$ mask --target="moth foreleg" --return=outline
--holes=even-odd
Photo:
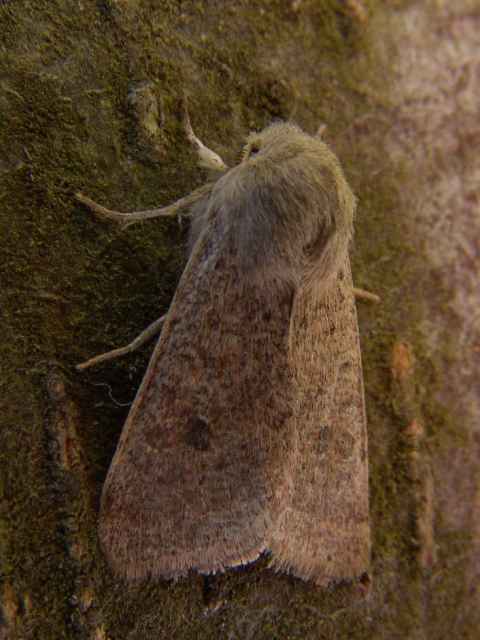
[[[128,345],[113,350],[96,356],[76,366],[77,370],[82,370],[106,361],[114,359],[133,352],[149,340],[160,331],[166,316],[166,314],[151,324]]]
[[[382,299],[377,295],[363,289],[354,287],[353,289],[354,297],[357,299],[361,299],[373,302],[379,303]]]
[[[111,220],[118,223],[124,228],[140,221],[160,217],[173,217],[179,214],[182,209],[189,207],[209,194],[213,186],[210,182],[198,188],[191,193],[172,204],[161,208],[124,213],[108,209],[97,203],[86,196],[79,192],[75,193],[75,198],[90,209],[99,218]]]
[[[183,107],[184,105],[184,112],[183,123],[187,138],[194,148],[196,149],[198,157],[198,165],[217,174],[219,173],[223,173],[228,170],[228,167],[220,156],[215,152],[202,143],[202,142],[195,134],[192,127],[189,116],[186,97],[184,95]]]

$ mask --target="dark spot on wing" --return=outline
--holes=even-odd
[[[339,458],[345,460],[349,459],[353,453],[355,443],[355,439],[349,432],[345,432],[336,436],[335,443],[335,451]]]
[[[318,454],[322,455],[327,453],[329,449],[331,438],[331,428],[327,425],[321,425],[318,431],[318,435],[317,439],[315,443],[315,447]]]
[[[199,451],[208,451],[210,444],[210,440],[211,434],[207,420],[199,416],[192,416],[187,422],[185,430],[185,441],[187,445]]]

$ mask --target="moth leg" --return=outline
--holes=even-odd
[[[125,228],[137,222],[158,217],[173,217],[179,214],[180,210],[191,206],[210,193],[213,186],[210,182],[195,190],[190,194],[167,206],[159,208],[125,213],[108,209],[92,200],[80,192],[75,193],[75,199],[88,207],[97,217],[114,221]],[[185,98],[184,99],[184,128],[189,142],[196,148],[199,166],[203,167],[216,174],[223,173],[228,170],[228,167],[219,155],[205,145],[201,141],[195,134],[192,128]]]
[[[372,302],[379,303],[382,299],[377,295],[363,289],[354,287],[353,289],[354,297],[357,299],[361,299]]]
[[[184,208],[189,207],[209,194],[213,186],[210,182],[198,188],[191,193],[172,204],[161,208],[125,213],[110,210],[95,202],[78,191],[75,195],[76,200],[88,207],[99,218],[111,220],[118,223],[125,228],[137,222],[158,217],[173,217],[179,214],[180,210]]]
[[[183,119],[184,128],[188,139],[197,152],[199,166],[217,174],[222,173],[228,170],[228,167],[223,160],[217,153],[205,146],[195,134],[191,125],[187,105],[186,95],[184,96],[183,105],[184,114]]]
[[[325,132],[327,128],[327,124],[323,123],[321,123],[318,127],[315,136],[321,139],[322,139]]]
[[[117,358],[132,352],[137,349],[149,340],[160,331],[167,314],[165,314],[151,324],[128,345],[113,350],[96,356],[76,366],[76,370],[82,370],[103,362]]]

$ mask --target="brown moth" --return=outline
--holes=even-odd
[[[128,579],[177,578],[192,569],[207,574],[255,560],[264,551],[270,551],[272,567],[321,584],[358,577],[368,569],[370,549],[366,423],[359,337],[348,251],[352,235],[355,200],[337,159],[324,142],[288,123],[276,123],[249,137],[240,163],[228,171],[220,158],[206,162],[222,176],[180,202],[191,206],[190,254],[147,370],[124,427],[102,492],[99,531],[102,547],[115,573]],[[113,214],[81,196],[78,198],[101,214],[128,220],[128,214]]]

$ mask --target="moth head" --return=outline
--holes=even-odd
[[[242,152],[241,163],[258,164],[265,160],[280,160],[287,159],[301,152],[304,147],[306,137],[299,127],[291,123],[278,122],[270,125],[260,132],[252,132],[248,137]]]
[[[338,160],[326,144],[318,137],[309,135],[292,123],[277,122],[256,133],[249,134],[239,164],[224,175],[216,184],[212,192],[211,206],[231,240],[237,263],[248,279],[260,281],[270,288],[273,280],[298,288],[309,286],[314,283],[324,283],[325,289],[339,271],[347,258],[348,246],[352,235],[355,198],[346,181]]]
[[[255,157],[261,150],[261,142],[259,134],[250,134],[246,144],[245,145],[242,150],[241,158],[241,162],[244,162],[250,159]]]

